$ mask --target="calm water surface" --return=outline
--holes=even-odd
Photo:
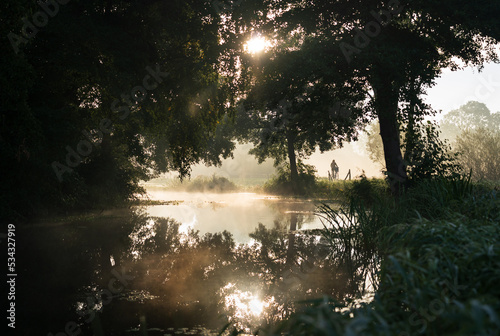
[[[141,207],[120,211],[105,211],[99,216],[48,223],[39,223],[19,229],[18,268],[22,270],[18,279],[18,329],[22,335],[74,334],[87,335],[177,335],[216,334],[228,322],[250,334],[260,326],[279,322],[301,306],[298,301],[317,298],[327,295],[340,300],[354,295],[365,287],[366,273],[357,265],[333,258],[328,243],[315,228],[323,227],[318,217],[314,215],[316,202],[286,199],[252,194],[192,194],[150,190],[150,198],[169,202],[164,205]]]
[[[298,228],[302,230],[323,228],[320,218],[314,214],[318,203],[312,200],[304,200],[288,199],[251,193],[232,193],[228,194],[173,192],[157,189],[150,189],[148,193],[151,200],[171,201],[171,204],[147,207],[146,210],[149,215],[161,217],[170,217],[182,223],[181,230],[185,232],[188,228],[199,230],[201,234],[212,232],[220,232],[224,230],[230,231],[237,243],[248,243],[251,239],[248,235],[261,223],[268,228],[273,228],[276,222],[283,222],[290,218],[291,214],[297,214],[299,219]]]

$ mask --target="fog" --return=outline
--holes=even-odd
[[[367,177],[382,177],[381,166],[371,161],[365,149],[365,137],[363,132],[361,138],[358,142],[346,143],[342,148],[322,153],[317,151],[309,158],[304,162],[315,166],[318,177],[327,177],[331,161],[335,159],[339,167],[339,178],[344,179],[350,170],[352,178],[360,175],[364,172]],[[251,178],[267,179],[271,177],[275,171],[273,164],[273,160],[267,160],[260,165],[253,155],[247,152],[252,148],[252,144],[238,144],[234,152],[234,159],[229,159],[223,160],[221,167],[208,167],[202,164],[194,165],[192,171],[192,177],[203,175],[207,176],[214,174],[232,179],[253,179]]]
[[[317,170],[317,175],[321,177],[327,177],[331,162],[334,158],[339,168],[339,179],[345,179],[350,169],[352,178],[360,175],[364,172],[367,177],[382,177],[382,167],[371,160],[368,155],[365,148],[365,140],[363,136],[360,141],[345,144],[343,148],[330,151],[324,153],[316,152],[307,160],[304,162],[315,166]]]
[[[274,174],[275,170],[273,164],[273,160],[267,160],[260,165],[254,156],[248,153],[252,146],[252,144],[238,144],[233,152],[233,158],[223,160],[221,167],[208,166],[208,167],[203,164],[193,165],[191,176],[194,177],[202,175],[206,176],[215,174],[229,179],[240,178],[238,179],[257,178],[269,178]]]

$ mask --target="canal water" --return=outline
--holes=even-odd
[[[329,296],[339,301],[359,295],[366,286],[366,274],[360,267],[371,267],[334,258],[331,247],[334,243],[322,234],[323,224],[316,214],[317,201],[289,199],[253,194],[195,194],[158,190],[149,190],[149,197],[164,204],[121,210],[105,211],[98,215],[39,223],[21,228],[18,233],[19,250],[18,307],[19,334],[32,335],[216,335],[226,324],[250,334],[264,326],[277,323],[304,306],[303,301]]]

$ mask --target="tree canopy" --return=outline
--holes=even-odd
[[[394,192],[407,180],[406,165],[402,155],[399,133],[402,127],[411,132],[415,124],[431,111],[420,98],[444,68],[458,69],[463,64],[481,65],[488,61],[499,61],[494,46],[500,38],[500,2],[492,0],[471,1],[391,0],[285,1],[257,0],[224,2],[220,1],[121,0],[116,2],[90,0],[35,2],[6,0],[0,6],[2,64],[0,68],[1,94],[0,153],[2,157],[1,169],[5,182],[1,188],[2,213],[7,217],[37,212],[41,209],[89,207],[128,199],[139,190],[138,181],[168,170],[177,170],[181,176],[189,175],[191,165],[200,162],[218,165],[221,159],[231,155],[235,133],[230,121],[238,106],[244,106],[259,124],[260,134],[254,132],[255,153],[262,157],[271,155],[279,161],[283,158],[284,139],[293,137],[293,152],[305,156],[316,147],[325,150],[355,137],[356,127],[374,117],[379,120],[386,170]],[[244,43],[255,33],[264,36],[272,43],[271,52],[257,59],[244,51]],[[349,110],[349,117],[333,112]]]
[[[320,70],[323,64],[314,53],[316,46],[304,46],[299,50],[280,50],[276,53],[266,54],[249,63],[254,80],[239,111],[238,119],[241,136],[253,142],[255,146],[251,151],[261,162],[268,157],[274,159],[276,166],[289,161],[291,184],[297,185],[297,161],[308,157],[317,149],[323,152],[341,146],[343,142],[356,139],[360,127],[367,121],[362,108],[364,95],[363,87],[357,87],[347,73],[330,73],[331,78],[338,77],[335,83],[322,83],[327,68]]]
[[[33,214],[36,208],[87,206],[111,204],[116,200],[130,198],[138,189],[138,181],[167,170],[177,170],[183,176],[189,175],[190,165],[201,161],[212,164],[220,164],[220,158],[229,156],[234,144],[228,139],[222,139],[216,129],[226,110],[225,106],[230,94],[218,67],[221,48],[219,33],[221,19],[215,7],[208,2],[190,1],[179,2],[126,0],[117,2],[87,1],[74,0],[64,5],[56,4],[48,9],[29,2],[8,1],[3,3],[1,12],[2,34],[1,49],[5,59],[1,66],[2,87],[9,89],[2,92],[0,136],[4,179],[2,186],[2,213]],[[39,22],[45,16],[48,22]]]

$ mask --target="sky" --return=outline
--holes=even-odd
[[[477,68],[470,67],[459,71],[444,70],[440,78],[436,79],[436,85],[427,91],[426,101],[436,110],[443,112],[436,116],[435,120],[440,120],[442,115],[463,105],[469,101],[473,100],[485,103],[492,113],[500,111],[500,64],[487,64],[480,73]],[[343,180],[350,170],[353,178],[364,172],[367,177],[382,177],[381,166],[372,162],[369,158],[363,142],[365,136],[361,135],[361,141],[354,143],[346,144],[343,148],[323,153],[315,152],[306,162],[316,167],[318,176],[326,177],[332,160],[335,159],[339,167],[339,175]],[[226,160],[221,169],[208,168],[198,165],[193,168],[193,176],[200,175],[210,175],[214,173],[225,177],[230,172],[236,171],[235,166],[240,173],[244,167],[250,167],[256,165],[256,160],[251,159],[249,154],[244,154],[242,147],[235,156],[239,159],[234,161]],[[260,173],[270,169],[273,165],[268,162],[266,169],[259,167]],[[244,153],[249,148],[247,144]],[[255,167],[249,170],[255,171]]]
[[[431,104],[434,109],[441,110],[445,113],[458,108],[469,101],[473,100],[485,103],[492,113],[496,112],[500,112],[500,64],[487,64],[480,73],[477,68],[469,68],[459,71],[444,70],[442,76],[436,80],[436,85],[428,90],[427,102]]]

